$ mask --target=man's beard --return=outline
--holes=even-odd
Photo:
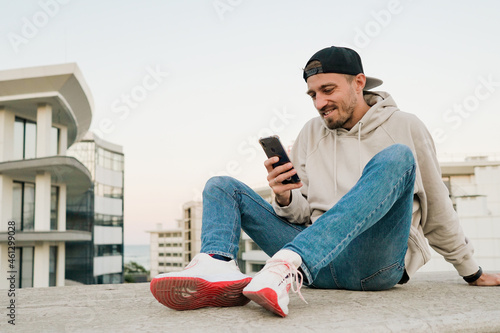
[[[355,108],[357,104],[357,99],[355,93],[351,87],[348,101],[344,101],[340,102],[340,107],[336,105],[328,105],[322,109],[328,109],[333,106],[337,106],[338,116],[336,119],[328,119],[330,118],[323,119],[326,125],[329,129],[333,129],[342,128],[351,118],[354,112]]]

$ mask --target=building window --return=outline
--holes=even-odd
[[[59,187],[55,186],[51,186],[51,203],[50,224],[50,230],[57,230],[58,228],[58,217],[59,191]]]
[[[122,216],[118,216],[101,214],[95,214],[95,225],[110,226],[123,226],[123,218]]]
[[[95,245],[95,256],[114,256],[121,255],[123,254],[122,245],[123,244],[111,244],[107,245]]]
[[[53,127],[51,128],[50,139],[50,154],[51,156],[58,155],[59,153],[59,138],[60,132],[59,128]]]
[[[96,196],[114,198],[122,199],[123,197],[123,188],[119,187],[116,187],[99,183],[96,182],[95,191]]]
[[[20,225],[20,230],[34,230],[35,196],[35,183],[17,182],[16,180],[13,184],[13,220],[17,222],[17,225]]]
[[[57,280],[57,261],[58,247],[56,246],[50,246],[49,263],[49,286],[56,286]]]
[[[29,159],[36,158],[36,140],[37,132],[36,123],[28,120],[16,117],[15,119],[14,132],[14,157],[16,160],[25,159]]]
[[[112,152],[103,148],[99,147],[97,150],[97,165],[111,170],[118,171],[124,171],[124,158],[122,154]]]
[[[18,278],[16,280],[16,288],[22,288],[33,287],[33,283],[34,251],[34,247],[16,247],[16,258],[18,258],[15,263],[18,274]]]

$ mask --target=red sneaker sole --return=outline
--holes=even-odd
[[[172,309],[179,310],[191,310],[206,307],[219,307],[242,306],[251,301],[242,294],[243,288],[251,281],[251,277],[235,281],[209,282],[201,278],[183,277],[165,277],[151,280],[150,289],[155,298],[162,304]]]
[[[283,317],[286,317],[286,314],[282,310],[278,303],[277,296],[276,292],[270,288],[265,288],[258,291],[244,292],[245,296],[258,304],[268,310]]]

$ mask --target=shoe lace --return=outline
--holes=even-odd
[[[266,264],[269,271],[279,275],[281,278],[283,275],[285,280],[290,280],[290,290],[299,295],[300,298],[307,304],[309,303],[305,300],[300,291],[303,285],[303,274],[291,263],[285,260],[279,259],[269,259]]]

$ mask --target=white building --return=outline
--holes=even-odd
[[[72,197],[82,195],[91,187],[91,176],[89,171],[80,161],[66,155],[67,148],[82,137],[87,131],[91,123],[93,104],[91,94],[76,64],[59,65],[0,71],[0,256],[1,268],[0,289],[8,288],[8,282],[4,276],[10,271],[15,271],[15,287],[34,287],[63,286],[65,279],[65,263],[66,245],[75,242],[90,241],[92,237],[91,231],[67,229],[66,204]]]
[[[486,155],[482,157],[470,157],[461,162],[451,162],[441,163],[443,179],[450,192],[450,197],[459,216],[461,225],[466,235],[471,241],[475,250],[475,257],[484,270],[495,271],[500,271],[500,161],[490,161]],[[445,261],[440,255],[433,251],[432,260],[423,267],[420,271],[437,271],[454,270],[453,266]]]
[[[153,277],[159,274],[182,270],[201,249],[201,234],[202,202],[191,201],[183,205],[184,218],[177,221],[177,228],[167,229],[162,229],[161,224],[157,230],[149,231],[150,235],[150,276]]]
[[[76,63],[0,71],[0,259],[2,276],[15,274],[15,288],[62,286],[67,279],[87,284],[123,282],[123,153],[121,147],[105,141],[87,132],[91,123],[93,104],[90,92]],[[11,285],[5,278],[0,278],[0,289]]]

